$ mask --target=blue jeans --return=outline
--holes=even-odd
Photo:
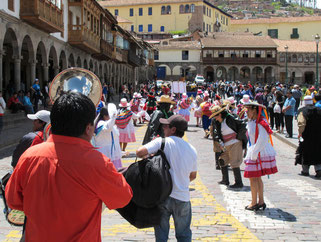
[[[170,197],[164,201],[164,202],[161,206],[162,213],[161,222],[159,226],[154,227],[156,242],[168,241],[168,237],[170,226],[169,219],[172,214],[174,222],[175,228],[175,235],[178,242],[190,242],[192,239],[192,232],[190,228],[192,214],[191,209],[191,202],[184,202]]]

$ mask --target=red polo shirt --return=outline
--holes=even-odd
[[[60,241],[101,241],[101,224],[102,200],[110,210],[125,206],[132,199],[132,190],[124,178],[115,168],[108,158],[98,151],[88,142],[79,138],[55,135],[51,135],[46,142],[31,147],[23,154],[6,187],[6,197],[9,207],[24,211],[27,217],[26,230],[26,241]]]

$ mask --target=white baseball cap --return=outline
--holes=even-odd
[[[46,110],[41,110],[34,114],[28,114],[27,117],[32,120],[36,120],[38,119],[46,123],[49,123],[50,121],[50,112]]]

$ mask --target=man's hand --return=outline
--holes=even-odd
[[[244,158],[245,158],[247,154],[247,149],[244,149],[243,159]]]

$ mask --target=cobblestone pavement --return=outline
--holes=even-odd
[[[301,168],[294,165],[294,148],[274,138],[274,143],[277,153],[277,161],[279,172],[273,176],[263,178],[265,189],[265,200],[268,208],[264,211],[256,212],[247,211],[243,208],[250,203],[251,196],[248,179],[243,179],[245,186],[242,190],[236,191],[227,190],[225,186],[217,184],[221,177],[220,171],[215,170],[214,157],[212,150],[212,141],[203,138],[204,133],[201,128],[196,128],[193,117],[190,126],[185,138],[198,150],[198,178],[190,185],[193,216],[192,223],[193,241],[321,241],[321,207],[320,203],[321,195],[320,186],[321,180],[317,180],[313,176],[307,177],[298,176]],[[102,216],[102,227],[101,232],[103,241],[154,241],[153,229],[138,230],[125,221],[117,212],[105,209]],[[0,241],[18,241],[21,235],[20,228],[10,226],[4,219],[4,215],[0,214]],[[131,153],[128,158],[123,159],[123,165],[127,166],[135,160],[134,152],[140,145],[145,132],[146,126],[137,127],[136,135],[137,143],[129,144],[127,150]],[[11,153],[14,148],[10,148],[5,151],[1,151],[0,168],[0,175],[5,174],[10,168]],[[170,241],[175,241],[174,228],[172,222],[170,236]],[[230,170],[230,181],[233,181],[233,174]],[[310,173],[314,175],[312,167]],[[4,206],[0,204],[0,210]]]

